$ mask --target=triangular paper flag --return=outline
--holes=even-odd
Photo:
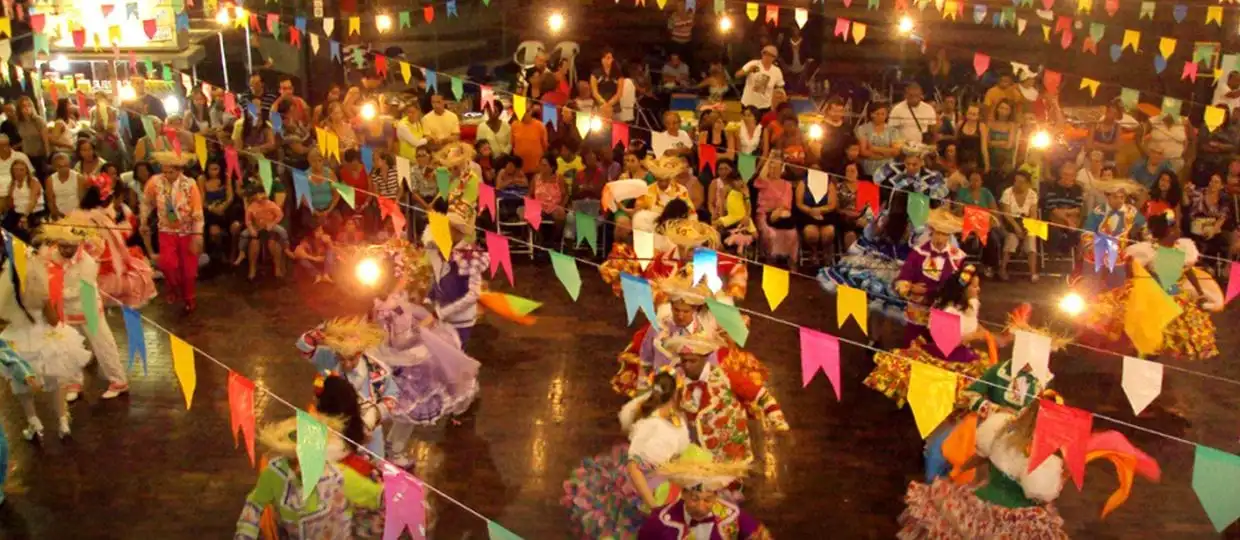
[[[1189,79],[1194,82],[1195,82],[1198,75],[1198,64],[1192,61],[1188,61],[1184,64],[1181,79]]]
[[[867,28],[865,24],[857,22],[853,22],[851,31],[853,39],[856,44],[860,44],[865,37]]]
[[[706,300],[707,306],[721,328],[741,347],[745,346],[749,333],[747,325],[736,306],[718,301],[708,296]]]
[[[952,413],[956,397],[957,375],[942,368],[916,361],[910,361],[910,373],[908,384],[907,400],[912,411],[920,434],[924,440]]]
[[[486,244],[490,265],[490,278],[494,278],[496,273],[499,268],[503,268],[510,285],[515,285],[514,281],[510,251],[508,238],[493,231],[485,231]]]
[[[524,208],[523,217],[532,229],[536,231],[541,228],[543,211],[540,200],[526,196],[524,199]]]
[[[746,14],[747,18],[751,21],[756,21],[759,14],[759,7],[757,3],[749,2],[746,5]]]
[[[824,203],[825,199],[829,193],[829,177],[827,173],[820,170],[812,169],[808,169],[807,172],[806,186],[809,191],[814,204]]]
[[[252,467],[255,463],[255,451],[256,421],[254,406],[254,400],[255,386],[253,382],[236,372],[229,370],[227,385],[228,398],[230,414],[230,430],[234,436],[234,447],[240,443],[238,433],[245,439],[247,453],[250,458]]]
[[[910,222],[915,228],[920,228],[927,222],[930,209],[930,201],[928,196],[924,194],[910,191],[907,195],[907,212]]]
[[[1236,497],[1236,487],[1240,485],[1240,457],[1209,447],[1197,445],[1194,459],[1192,485],[1193,489],[1216,530],[1221,533],[1240,517],[1240,497]]]
[[[568,256],[556,251],[549,251],[555,274],[563,285],[573,301],[577,301],[581,288],[581,278],[574,258]]]
[[[959,314],[951,313],[931,308],[929,322],[930,334],[937,347],[945,354],[951,354],[961,342],[961,322]]]
[[[1163,376],[1163,364],[1132,357],[1125,356],[1123,360],[1122,386],[1129,401],[1135,415],[1139,415],[1161,392]]]
[[[737,169],[742,178],[748,181],[752,178],[756,170],[756,162],[757,156],[742,153],[738,155],[737,162]]]
[[[789,274],[787,270],[769,265],[763,265],[762,284],[764,295],[772,312],[778,307],[787,296],[789,289]]]
[[[489,540],[522,540],[520,537],[493,521],[488,521],[488,530]]]
[[[653,299],[653,295],[650,284],[647,280],[627,273],[621,273],[621,288],[627,315],[627,324],[631,326],[639,309],[645,311],[647,318],[653,327],[658,328]]]
[[[1140,32],[1135,30],[1126,29],[1123,35],[1122,42],[1122,48],[1125,49],[1131,47],[1134,53],[1140,53],[1139,47],[1140,39]]]
[[[987,244],[991,222],[990,214],[986,209],[973,205],[966,205],[964,208],[962,224],[961,238],[967,240],[971,233],[976,233],[977,238],[984,247]]]
[[[1232,261],[1230,265],[1228,282],[1228,286],[1225,298],[1225,303],[1228,303],[1238,295],[1240,295],[1240,263]]]
[[[807,387],[813,378],[820,369],[826,374],[834,390],[838,401],[841,399],[840,374],[839,342],[836,337],[804,327],[800,327],[799,332],[801,351],[801,362],[803,387]]]
[[[1179,280],[1183,272],[1186,254],[1181,249],[1158,246],[1153,266],[1155,276],[1164,290],[1170,291]]]
[[[633,229],[633,246],[640,268],[645,269],[651,262],[654,256],[654,233],[640,229]]]
[[[1220,26],[1222,25],[1223,11],[1221,6],[1210,6],[1207,8],[1206,19],[1206,24],[1213,23]]]
[[[1163,58],[1170,58],[1175,51],[1177,43],[1177,40],[1173,38],[1164,37],[1160,39],[1159,46],[1159,52]]]
[[[864,333],[868,334],[868,299],[865,291],[841,284],[836,290],[837,327],[842,330],[848,319],[852,318]]]
[[[982,53],[978,52],[974,54],[973,62],[973,66],[978,77],[980,77],[988,70],[990,63],[990,57]]]
[[[1133,109],[1139,104],[1139,91],[1131,88],[1122,88],[1120,96],[1121,104],[1127,109]]]
[[[1213,131],[1220,127],[1224,120],[1226,114],[1224,108],[1217,106],[1211,105],[1206,107],[1203,119],[1209,131]]]
[[[1167,325],[1181,314],[1182,310],[1174,300],[1159,285],[1142,265],[1136,264],[1131,266],[1133,273],[1131,281],[1132,289],[1125,307],[1124,330],[1140,354],[1155,354],[1163,345],[1163,332]]]
[[[1078,489],[1082,488],[1085,471],[1086,452],[1092,429],[1093,415],[1088,411],[1058,404],[1051,400],[1041,399],[1037,416],[1030,453],[1028,471],[1034,471],[1048,457],[1058,450],[1063,449],[1064,463]]]
[[[450,223],[446,215],[442,213],[432,211],[428,213],[429,225],[432,239],[438,249],[445,260],[449,258],[452,248]]]
[[[798,27],[803,28],[808,20],[808,10],[804,8],[796,8],[794,12],[794,19]]]
[[[1047,222],[1031,218],[1023,218],[1023,225],[1027,232],[1032,235],[1045,241],[1048,239],[1048,224]]]
[[[1100,82],[1096,80],[1088,78],[1082,78],[1080,85],[1080,89],[1089,89],[1091,97],[1095,97],[1100,84]]]
[[[187,410],[191,407],[193,396],[196,386],[196,372],[193,347],[175,335],[170,334],[170,348],[173,359],[174,372],[180,384],[186,404]]]
[[[1049,361],[1052,345],[1050,336],[1022,330],[1014,330],[1015,338],[1012,350],[1012,372],[1018,372],[1026,366],[1030,366],[1032,372],[1036,378],[1044,384],[1050,380]]]
[[[1182,100],[1170,97],[1165,97],[1160,108],[1162,113],[1171,117],[1175,120],[1179,121],[1182,107]]]
[[[301,470],[302,490],[306,493],[313,493],[325,469],[328,433],[327,427],[309,414],[301,410],[297,410],[296,423],[296,444],[295,451]]]
[[[1151,1],[1143,1],[1140,7],[1139,15],[1139,19],[1143,19],[1148,18],[1152,20],[1154,18],[1155,6],[1155,2]]]
[[[79,282],[81,308],[85,319],[85,323],[87,331],[92,336],[98,333],[99,318],[102,313],[99,306],[99,293],[96,286],[92,283],[84,279]]]
[[[128,362],[127,370],[132,370],[135,358],[142,357],[143,374],[147,375],[147,350],[143,332],[143,328],[141,316],[137,311],[128,306],[122,306],[122,312],[125,325],[127,338]]]
[[[767,4],[766,7],[764,22],[778,26],[779,5],[771,4]]]
[[[1154,65],[1156,74],[1160,74],[1166,69],[1167,65],[1167,60],[1160,55],[1155,55],[1154,61]]]

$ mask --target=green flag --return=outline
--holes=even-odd
[[[1164,290],[1170,290],[1179,280],[1183,271],[1186,256],[1185,252],[1177,248],[1171,248],[1159,246],[1156,253],[1153,270],[1157,279]]]
[[[927,195],[921,193],[909,192],[907,199],[907,212],[910,222],[917,228],[922,227],[928,219],[930,202]]]
[[[172,81],[172,70],[170,66],[166,64],[162,65],[162,77],[164,81]]]
[[[272,163],[267,159],[259,156],[258,161],[258,165],[259,173],[265,193],[270,197],[273,183]]]
[[[1130,110],[1135,109],[1138,104],[1140,94],[1139,90],[1131,88],[1122,88],[1120,96],[1121,102],[1126,109]]]
[[[1218,532],[1222,532],[1233,522],[1240,518],[1240,497],[1235,496],[1235,487],[1240,484],[1240,457],[1209,447],[1197,445],[1193,467],[1192,486],[1208,516]]]
[[[313,493],[325,469],[328,431],[326,426],[307,413],[301,410],[297,410],[296,423],[296,456],[300,465],[302,481],[302,493]]]
[[[438,193],[440,197],[446,200],[449,195],[451,186],[450,183],[450,172],[445,168],[440,167],[435,170],[435,175]]]
[[[463,200],[471,204],[477,201],[480,179],[476,177],[471,177],[465,184],[463,192]]]
[[[333,181],[331,184],[334,189],[339,193],[341,197],[351,208],[355,208],[355,189],[351,186],[347,184]]]
[[[409,11],[401,11],[398,15],[398,29],[402,29],[411,27],[411,20]]]
[[[1182,100],[1170,97],[1164,97],[1161,109],[1162,113],[1169,115],[1175,120],[1178,121],[1180,117],[1182,105]]]
[[[746,343],[749,331],[737,307],[733,305],[720,302],[712,298],[707,298],[706,301],[710,311],[718,323],[737,344],[743,347]]]
[[[745,153],[741,153],[738,155],[737,166],[739,174],[747,181],[751,180],[756,170],[756,156]]]
[[[488,521],[488,534],[490,540],[523,540],[518,536],[497,523],[493,521]],[[482,1],[487,2],[487,0]]]
[[[458,77],[451,77],[451,89],[455,97],[455,100],[460,100],[463,95],[463,81]]]
[[[81,304],[83,313],[85,318],[86,328],[91,335],[95,335],[98,330],[100,312],[99,303],[99,296],[98,291],[95,285],[85,280],[81,280],[80,284]]]
[[[577,301],[581,288],[582,283],[575,259],[556,251],[549,251],[555,274],[561,282],[572,299]]]
[[[596,220],[594,216],[581,211],[575,211],[576,247],[580,246],[583,240],[589,245],[595,255],[598,255],[597,238],[597,229]]]

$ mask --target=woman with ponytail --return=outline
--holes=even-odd
[[[680,384],[678,376],[669,367],[654,374],[648,392],[637,397],[624,406],[619,415],[621,426],[629,436],[629,443],[618,445],[607,453],[585,459],[564,484],[565,495],[561,501],[569,510],[574,537],[593,539],[633,539],[646,516],[654,508],[670,503],[676,499],[680,489],[654,474],[657,469],[685,451],[690,445],[687,423],[679,411],[675,397]]]

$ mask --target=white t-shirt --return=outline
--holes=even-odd
[[[770,109],[774,89],[785,86],[782,72],[779,67],[773,64],[768,68],[764,68],[761,60],[751,60],[742,67],[742,71],[746,72],[746,84],[742,95],[741,104],[745,106],[750,106],[760,109]],[[759,70],[756,72],[748,72],[755,67]]]
[[[910,106],[906,100],[894,105],[890,113],[889,121],[901,134],[904,142],[923,142],[923,133],[930,130],[938,115],[934,107],[924,101],[915,106]],[[917,127],[920,122],[920,129]]]
[[[652,135],[652,149],[657,157],[661,157],[669,150],[680,148],[692,148],[694,144],[693,140],[685,130],[681,129],[675,136],[666,131],[656,132]]]
[[[24,161],[31,169],[30,174],[36,174],[27,155],[16,150],[12,150],[11,154],[8,159],[0,159],[0,197],[7,196],[8,191],[12,180],[11,171],[11,167],[14,162],[18,160]]]
[[[1033,215],[1035,210],[1038,206],[1038,195],[1032,188],[1027,192],[1022,205],[1018,200],[1013,187],[1008,187],[1003,192],[1000,199],[1000,205],[1004,206],[1010,214],[1014,214],[1020,217],[1028,217]]]
[[[460,134],[460,126],[458,117],[453,111],[445,110],[442,114],[438,114],[432,111],[424,116],[421,121],[424,134],[428,137],[434,139],[445,139],[451,136]]]
[[[1162,150],[1164,157],[1168,159],[1177,159],[1182,158],[1186,148],[1187,136],[1185,127],[1182,123],[1176,122],[1169,127],[1160,121],[1154,121],[1150,133],[1149,147]]]

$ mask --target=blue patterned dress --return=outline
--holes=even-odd
[[[23,359],[4,341],[0,341],[0,364],[11,379],[17,381],[23,381],[28,377],[34,376],[34,372],[30,365]],[[0,504],[4,501],[3,485],[7,479],[8,469],[8,442],[3,430],[0,430]]]

